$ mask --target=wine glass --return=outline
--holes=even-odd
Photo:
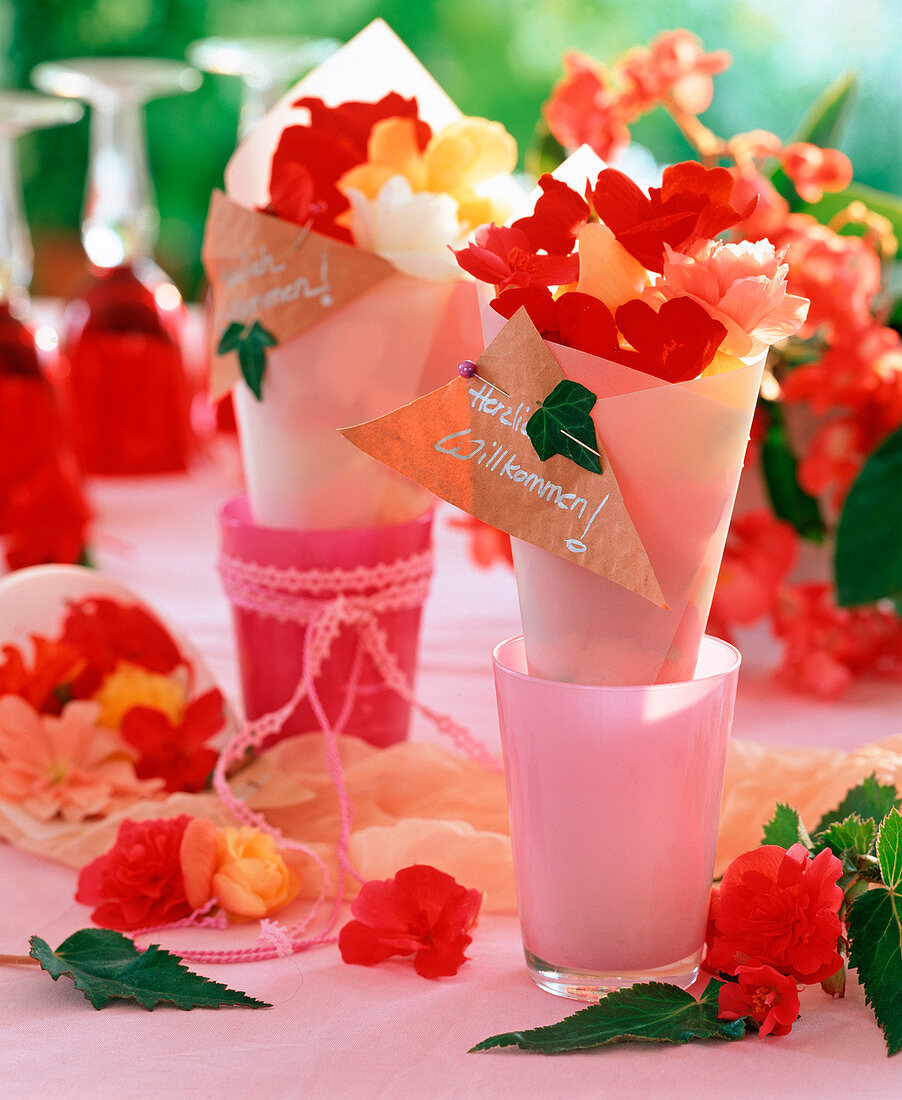
[[[18,168],[17,139],[26,132],[76,122],[83,114],[81,106],[25,91],[0,91],[0,534],[7,537],[6,554],[11,567],[54,561],[77,561],[83,552],[83,529],[88,515],[81,491],[77,464],[66,439],[52,377],[60,373],[55,357],[56,337],[46,326],[35,329],[30,322],[29,286],[32,274],[33,250],[25,216]]]
[[[186,469],[191,440],[189,421],[190,394],[183,353],[187,314],[177,287],[150,259],[159,223],[148,166],[143,108],[147,100],[196,90],[201,78],[195,70],[179,62],[155,59],[106,57],[43,62],[33,70],[32,79],[43,91],[87,101],[92,107],[89,168],[81,237],[90,267],[90,281],[81,295],[70,303],[63,321],[63,350],[70,363],[72,396],[84,464],[91,473],[115,475],[158,474]]]
[[[277,101],[289,84],[319,64],[339,47],[340,43],[335,39],[298,36],[262,36],[231,39],[215,37],[198,40],[189,45],[186,55],[190,63],[198,69],[213,74],[239,76],[242,81],[242,94],[238,130],[240,142]]]
[[[274,105],[292,81],[298,79],[324,60],[341,45],[336,39],[297,36],[259,36],[233,39],[214,37],[198,40],[187,46],[186,57],[193,66],[207,73],[240,77],[242,85],[238,127],[239,143]],[[224,432],[236,432],[236,424],[231,394],[227,394],[216,403],[215,416],[217,429]]]

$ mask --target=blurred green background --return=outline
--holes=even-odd
[[[645,0],[631,4],[610,0],[339,0],[316,4],[299,0],[0,0],[0,36],[7,44],[0,81],[6,87],[29,87],[29,71],[40,61],[71,56],[126,54],[182,58],[189,42],[208,35],[310,34],[347,39],[377,15],[387,20],[465,112],[502,120],[524,151],[549,90],[561,73],[561,53],[575,47],[605,62],[666,29],[684,26],[700,35],[707,49],[726,48],[734,54],[734,66],[715,79],[715,98],[704,120],[721,136],[761,126],[789,139],[814,98],[844,70],[856,70],[861,78],[854,111],[842,147],[852,157],[857,181],[895,193],[900,189],[902,39],[899,0]],[[157,258],[189,297],[196,294],[201,278],[199,251],[207,202],[235,143],[240,87],[236,78],[206,76],[200,91],[148,105],[151,164],[162,218]],[[78,125],[30,136],[21,145],[26,204],[38,254],[34,293],[69,294],[82,264],[78,234],[87,154],[87,120]],[[634,139],[650,147],[660,163],[680,159],[687,151],[670,120],[659,109],[634,126]]]

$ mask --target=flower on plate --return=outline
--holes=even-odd
[[[159,780],[142,781],[137,778],[127,750],[117,735],[97,724],[98,704],[78,701],[67,703],[59,717],[40,714],[22,698],[14,695],[0,697],[0,797],[20,805],[29,813],[43,821],[59,816],[68,821],[81,821],[88,817],[103,816],[142,798],[160,796]]]
[[[299,894],[300,876],[296,869],[288,866],[280,853],[272,836],[250,826],[218,828],[207,819],[195,818],[189,824],[182,839],[179,856],[188,900],[193,909],[199,908],[212,898],[216,898],[220,908],[236,919],[242,920],[263,918],[288,904]]]
[[[843,964],[836,947],[842,929],[838,913],[843,894],[836,882],[842,872],[842,862],[826,848],[812,860],[803,845],[797,843],[788,850],[769,844],[739,856],[730,864],[714,897],[714,918],[709,930],[707,967],[735,976],[742,965],[769,965],[805,984],[817,983],[833,974]]]
[[[772,1035],[781,1036],[788,1034],[799,1015],[799,998],[794,979],[776,970],[771,966],[750,964],[737,967],[736,973],[737,982],[726,982],[720,989],[718,995],[718,1016],[723,1019],[733,1020],[745,1017],[750,1018],[758,1027],[760,1036]]]
[[[168,674],[184,661],[167,631],[154,617],[138,605],[126,605],[105,597],[91,597],[74,603],[69,607],[64,621],[60,640],[76,648],[87,659],[87,667],[73,687],[78,698],[90,696],[96,691],[105,675],[113,670],[121,660],[155,673]]]
[[[399,870],[393,878],[365,883],[350,906],[354,919],[341,928],[339,946],[344,962],[370,966],[395,955],[414,956],[414,967],[420,975],[430,978],[455,975],[468,956],[463,953],[473,938],[468,934],[475,922],[482,898],[479,891],[462,887],[451,876],[428,865],[418,864]]]
[[[674,251],[666,245],[662,276],[648,294],[667,297],[688,296],[700,304],[717,320],[727,327],[722,349],[727,354],[739,357],[757,356],[768,346],[796,332],[805,320],[809,302],[787,292],[788,266],[768,241],[729,243],[703,240],[688,254]]]
[[[349,220],[356,244],[385,258],[404,274],[436,281],[459,278],[460,270],[447,246],[456,243],[460,233],[456,202],[448,195],[414,191],[404,176],[395,176],[388,179],[375,197],[371,198],[354,189],[348,189],[351,210]]]
[[[222,693],[217,689],[212,689],[192,701],[175,717],[154,706],[137,706],[125,712],[120,729],[122,739],[139,754],[134,768],[139,778],[160,777],[168,792],[183,791],[196,792],[202,790],[216,762],[218,753],[206,743],[223,727],[225,718]]]
[[[459,266],[479,280],[495,285],[501,289],[510,286],[516,287],[566,285],[576,280],[579,270],[579,258],[575,254],[566,256],[539,254],[533,246],[526,232],[521,229],[487,224],[479,227],[475,232],[474,239],[466,248],[454,251]]]
[[[33,634],[32,639],[34,653],[32,667],[27,667],[22,651],[14,645],[8,644],[0,647],[0,696],[11,694],[19,696],[27,701],[40,713],[58,714],[64,704],[71,696],[71,685],[85,666],[85,660],[74,647]]]
[[[575,149],[586,143],[603,159],[609,160],[630,142],[630,134],[627,125],[627,113],[605,67],[580,52],[572,51],[565,54],[563,59],[564,77],[554,86],[549,101],[543,106],[543,115],[554,138],[567,149]]]
[[[178,921],[190,915],[192,908],[187,900],[179,857],[180,845],[190,818],[183,815],[174,818],[145,820],[137,822],[127,819],[121,823],[114,845],[105,853],[83,868],[79,874],[76,901],[95,907],[90,918],[99,926],[124,931],[153,927]]]
[[[687,161],[664,169],[661,188],[651,187],[647,196],[626,174],[612,168],[603,169],[590,196],[590,203],[602,222],[610,228],[619,242],[649,271],[662,272],[667,244],[674,250],[687,251],[698,241],[712,238],[749,215],[750,209],[740,212],[731,203],[735,181],[728,170],[720,167],[706,168],[697,162]]]

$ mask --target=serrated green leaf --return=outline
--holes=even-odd
[[[566,379],[556,385],[527,422],[526,430],[536,452],[543,462],[557,453],[570,459],[584,469],[600,474],[603,469],[597,453],[598,444],[591,412],[598,398],[591,390],[576,382]]]
[[[873,773],[848,792],[837,808],[824,816],[815,829],[815,834],[824,833],[832,824],[843,821],[851,815],[856,814],[862,819],[870,818],[879,824],[891,809],[896,808],[900,805],[900,799],[895,786],[880,784]]]
[[[786,804],[778,803],[773,816],[765,826],[761,844],[776,845],[787,849],[800,842],[810,850],[812,845],[809,835],[796,809]]]
[[[817,835],[815,839],[818,847],[828,847],[839,857],[848,856],[851,862],[853,856],[870,854],[875,844],[877,833],[877,824],[872,818],[862,819],[858,814],[852,813],[842,821],[832,823],[824,832]]]
[[[792,524],[802,537],[817,543],[824,542],[825,526],[817,500],[809,495],[799,484],[797,471],[798,461],[790,443],[783,419],[783,412],[779,405],[767,403],[769,422],[761,450],[761,466],[767,492],[775,514],[779,518]]]
[[[740,1040],[746,1032],[745,1018],[730,1021],[718,1019],[717,994],[722,983],[711,980],[699,1001],[674,985],[656,982],[641,984],[607,994],[599,1002],[579,1011],[556,1024],[492,1036],[473,1047],[472,1052],[508,1046],[551,1054],[600,1047],[623,1042],[660,1042],[683,1043],[700,1039]]]
[[[887,815],[881,827],[877,842],[877,851],[885,885],[874,887],[857,898],[851,907],[848,923],[851,965],[856,968],[868,1002],[874,1010],[877,1021],[883,1031],[889,1056],[902,1050],[902,905],[902,817],[895,811]]]
[[[866,604],[902,593],[902,540],[899,536],[899,519],[902,514],[902,427],[888,437],[869,457],[847,495],[837,530],[835,564],[838,603],[843,606]]]
[[[222,335],[217,348],[217,353],[221,355],[229,352],[237,348],[242,339],[246,326],[238,322],[234,322],[229,324]]]
[[[106,929],[83,929],[68,937],[54,952],[41,937],[32,936],[30,954],[55,981],[62,976],[68,976],[96,1009],[104,1008],[115,999],[131,1000],[148,1010],[161,1003],[170,1003],[180,1008],[235,1006],[259,1008],[272,1006],[195,973],[186,968],[179,957],[153,944],[141,953],[129,938],[118,932]]]

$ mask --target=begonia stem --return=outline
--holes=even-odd
[[[38,960],[30,956],[15,955],[7,954],[0,954],[0,965],[40,965]]]

